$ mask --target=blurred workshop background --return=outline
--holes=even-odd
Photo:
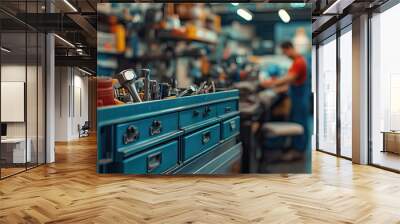
[[[166,84],[168,93],[158,96],[158,100],[186,95],[216,92],[233,89],[239,89],[240,133],[239,137],[242,147],[239,162],[234,165],[231,172],[252,173],[304,173],[311,172],[311,136],[313,128],[313,101],[311,90],[311,5],[304,3],[148,3],[133,4],[117,3],[99,3],[98,8],[98,19],[97,30],[98,46],[97,50],[98,108],[113,107],[145,101],[144,96],[139,89],[137,99],[125,88],[116,74],[133,69],[130,79],[136,77],[136,73],[148,73],[161,87]],[[113,94],[107,95],[108,84],[113,86]],[[296,73],[301,73],[301,78]]]

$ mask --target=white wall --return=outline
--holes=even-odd
[[[26,82],[25,78],[26,72],[25,68],[26,70],[25,64],[23,65],[14,64],[11,64],[7,65],[2,65],[1,68],[1,81],[11,81]],[[14,122],[10,123],[7,123],[7,136],[10,137],[25,137],[25,122]],[[30,74],[34,68],[36,73],[36,68],[32,66],[27,66],[28,72],[28,74]],[[36,96],[36,91],[35,89],[35,94],[27,92],[27,96]],[[0,108],[3,110],[7,110],[7,108]],[[31,121],[30,117],[28,117],[28,121]],[[30,116],[29,113],[28,116]]]
[[[88,78],[83,76],[84,74],[75,68],[69,67],[56,67],[56,76],[55,107],[55,117],[56,123],[55,141],[70,141],[79,138],[78,125],[83,125],[88,119]]]
[[[72,113],[71,128],[72,126],[71,134],[74,138],[78,138],[79,136],[78,129],[78,125],[83,125],[85,121],[88,121],[88,104],[89,106],[88,99],[88,78],[82,76],[82,73],[76,74],[77,70],[75,70],[74,80],[73,84],[74,88],[73,87],[74,90],[72,98],[75,101],[71,104],[74,104],[74,108],[72,108]]]
[[[55,141],[66,141],[69,139],[69,135],[70,129],[68,121],[69,113],[69,88],[70,83],[69,70],[67,67],[56,67],[55,70]]]

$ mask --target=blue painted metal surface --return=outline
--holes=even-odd
[[[179,124],[181,128],[184,128],[194,124],[206,121],[209,119],[216,118],[217,116],[217,105],[208,105],[204,106],[198,107],[195,108],[182,111],[179,115]]]
[[[121,124],[116,125],[116,135],[117,137],[116,146],[119,150],[121,148],[132,147],[136,144],[140,143],[141,141],[148,140],[158,137],[167,133],[173,132],[178,130],[178,113],[172,113],[149,118]],[[136,129],[137,133],[138,133],[135,138],[129,139],[126,133],[128,128],[132,128]]]
[[[219,123],[207,128],[206,128],[184,137],[184,161],[186,161],[206,150],[217,144],[220,140],[220,125]]]
[[[240,118],[241,117],[237,116],[233,118],[223,122],[222,127],[222,132],[221,130],[222,135],[222,139],[226,139],[229,138],[234,135],[239,133],[240,125]]]
[[[208,151],[214,151],[219,155],[228,152],[232,147],[240,144],[235,136],[240,132],[233,131],[224,135],[223,126],[228,120],[238,115],[238,90],[230,90],[221,92],[164,100],[146,102],[133,104],[98,108],[97,118],[98,122],[98,172],[103,173],[119,172],[132,174],[155,173],[174,173],[174,169],[178,170],[196,158],[198,164],[202,154]],[[198,167],[191,170],[185,169],[185,173],[193,173]],[[230,137],[231,145],[223,144]],[[226,155],[220,158],[233,158],[232,156]],[[237,154],[237,149],[231,152]],[[219,167],[217,163],[212,167]],[[201,161],[207,164],[209,161]],[[219,159],[218,164],[223,160]]]
[[[129,158],[123,161],[122,172],[126,173],[139,174],[145,174],[152,173],[156,174],[161,173],[176,166],[178,163],[178,141],[173,141],[166,144],[137,155]]]
[[[232,113],[233,112],[238,111],[238,105],[236,101],[227,101],[229,102],[225,102],[218,104],[218,107],[217,112],[218,116],[221,116]]]

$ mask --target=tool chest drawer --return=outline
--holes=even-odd
[[[193,157],[206,150],[219,143],[220,139],[220,124],[217,124],[210,127],[201,130],[189,135],[184,137],[184,159],[185,161]]]
[[[179,123],[180,128],[186,127],[213,118],[217,117],[217,106],[215,105],[205,105],[207,106],[203,106],[185,110],[179,113]]]
[[[229,101],[227,102],[219,103],[217,109],[217,114],[218,116],[222,116],[230,113],[238,111],[238,102],[236,101]]]
[[[127,159],[122,162],[122,173],[140,174],[155,173],[162,173],[172,168],[177,165],[178,159],[178,145],[177,141],[173,141],[166,144],[139,154]]]
[[[118,125],[116,127],[116,136],[117,140],[116,144],[117,148],[134,145],[142,141],[149,139],[171,132],[178,130],[178,113],[173,113],[169,114],[163,115],[136,121]]]
[[[219,158],[227,153],[233,155],[230,150],[239,143],[239,139],[231,137],[240,131],[236,126],[239,128],[238,107],[239,93],[237,89],[213,93],[196,95],[192,96],[178,97],[174,99],[157,100],[116,106],[106,106],[97,108],[98,147],[97,170],[101,173],[148,174],[158,174],[175,173],[182,169],[184,173],[195,173],[199,170],[207,172],[217,167],[224,167],[224,163],[231,163],[227,160],[217,159],[213,166],[209,158]],[[213,154],[205,158],[209,153]]]
[[[241,117],[237,116],[233,118],[223,122],[222,125],[222,132],[221,130],[222,135],[222,139],[226,139],[238,133],[239,133],[240,123],[240,118]]]

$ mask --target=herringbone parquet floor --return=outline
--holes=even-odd
[[[313,153],[313,175],[261,175],[226,177],[140,177],[117,175],[97,175],[95,171],[96,149],[94,138],[86,138],[85,140],[57,145],[57,163],[40,167],[7,179],[0,181],[0,223],[153,223],[315,223],[400,223],[400,175],[367,166],[352,165],[351,162],[318,152]]]

